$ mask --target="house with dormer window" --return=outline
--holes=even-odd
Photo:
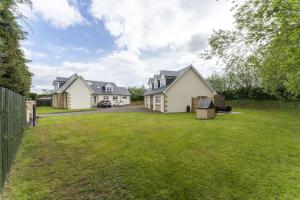
[[[216,91],[211,87],[197,70],[191,65],[189,66],[177,71],[173,71],[161,70],[151,78],[149,78],[148,83],[148,89],[144,95],[144,100],[145,108],[157,111],[164,112],[186,112],[186,107],[188,106],[192,107],[192,98],[202,96],[212,97],[216,95]]]
[[[109,100],[113,104],[117,102],[122,105],[126,105],[130,104],[130,94],[127,88],[118,86],[112,82],[106,82],[98,81],[86,80],[77,74],[75,74],[68,78],[62,77],[57,77],[53,82],[55,92],[53,93],[52,102],[52,106],[56,108],[75,109],[89,108],[94,107],[102,100]]]

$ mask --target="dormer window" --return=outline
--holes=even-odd
[[[105,87],[105,91],[108,92],[112,92],[113,90],[113,86],[111,85],[106,85]]]
[[[55,89],[56,91],[60,89],[65,83],[66,82],[61,82],[57,81],[54,83]]]
[[[154,82],[154,88],[158,88],[158,81],[155,77]]]
[[[149,83],[149,88],[152,89],[154,89],[152,87],[152,83]]]
[[[151,89],[152,91],[153,87],[153,79],[151,77],[148,81],[149,89]]]
[[[166,79],[164,75],[162,74],[161,73],[160,80],[160,87],[162,87],[166,85]]]

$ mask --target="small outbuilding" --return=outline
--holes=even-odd
[[[211,119],[215,118],[215,107],[213,101],[210,99],[199,99],[198,104],[196,110],[196,115],[197,119]]]

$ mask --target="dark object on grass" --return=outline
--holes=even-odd
[[[191,109],[189,105],[187,105],[186,110],[186,112],[190,112]]]
[[[216,114],[217,113],[221,113],[225,111],[224,106],[216,106],[215,109]]]
[[[225,112],[231,112],[232,111],[232,107],[228,105],[225,107]]]
[[[228,106],[217,106],[215,107],[215,111],[216,113],[231,112],[232,110],[232,106],[226,105]]]

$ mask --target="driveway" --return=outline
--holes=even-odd
[[[144,112],[155,113],[159,113],[156,111],[154,111],[146,109],[143,105],[130,105],[128,106],[121,107],[103,108],[98,108],[97,110],[85,111],[68,112],[56,113],[38,114],[39,117],[59,116],[76,115],[89,114],[105,112]]]

